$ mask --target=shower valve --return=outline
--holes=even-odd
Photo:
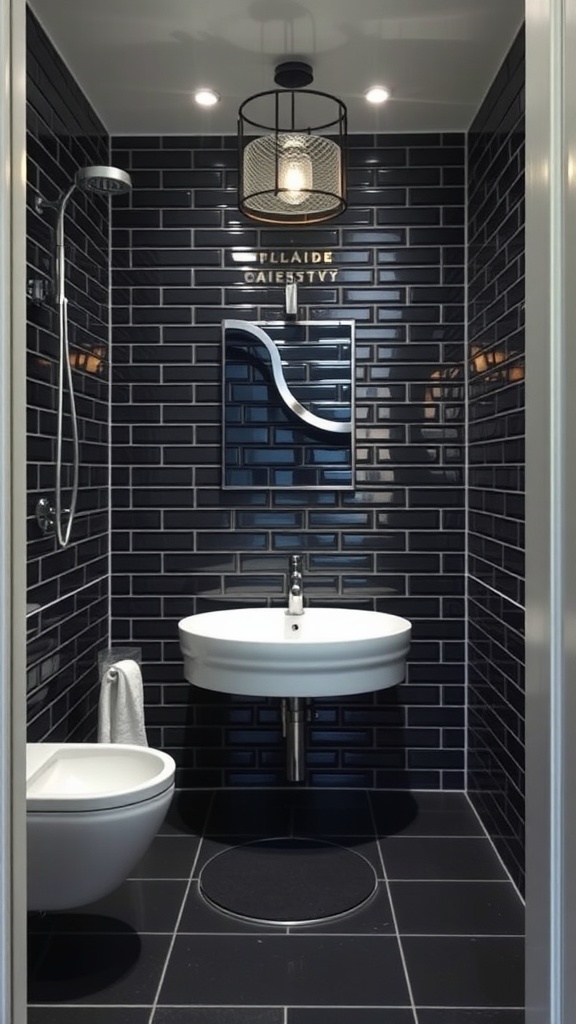
[[[37,522],[42,533],[46,534],[54,531],[56,523],[56,507],[51,503],[50,499],[44,497],[39,499],[35,509]],[[61,513],[65,515],[70,513],[70,508],[64,508]]]
[[[27,296],[30,301],[36,304],[42,304],[47,301],[49,294],[49,284],[45,279],[39,278],[33,278],[28,280],[27,285]]]
[[[44,534],[51,532],[54,528],[55,524],[55,509],[48,498],[40,498],[36,506],[36,519],[39,527]]]

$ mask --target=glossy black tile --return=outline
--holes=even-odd
[[[334,1005],[341,1006],[408,1005],[408,994],[396,939],[390,936],[353,937],[308,935],[221,936],[208,934],[201,937],[185,935],[176,937],[159,996],[160,1003],[180,1003],[187,999],[192,985],[198,1002],[211,1006],[218,997],[218,1004],[268,1006],[275,1003],[293,1006]],[[294,962],[300,963],[296,977],[292,966]]]
[[[108,896],[87,906],[59,915],[52,915],[52,932],[74,932],[80,934],[89,930],[95,934],[109,931],[110,921],[114,921],[114,931],[126,933],[130,931],[139,934],[148,932],[171,933],[174,929],[186,888],[186,881],[170,878],[159,881],[149,880],[132,880],[124,882],[121,886]]]
[[[29,942],[28,967],[28,1003],[55,1003],[105,1005],[117,1006],[138,1003],[151,1006],[154,1000],[170,944],[170,935],[139,934],[126,926],[122,933],[92,934],[87,930],[80,933],[50,935],[32,935]],[[112,918],[112,928],[117,925]]]
[[[199,838],[180,835],[158,835],[153,841],[146,853],[130,873],[129,879],[140,879],[187,880],[191,876],[199,847]]]
[[[137,1007],[113,1006],[99,1007],[90,1007],[59,1005],[55,1006],[29,1006],[27,1017],[30,1024],[149,1024],[151,1008],[143,1006]]]
[[[115,224],[117,228],[161,228],[161,220],[160,211],[156,210],[136,210],[128,209],[126,210],[117,210],[115,216]]]
[[[237,1007],[191,1007],[157,1006],[152,1019],[152,1024],[284,1024],[284,1009],[279,1007],[262,1008],[256,1007],[245,1008]]]
[[[213,793],[209,791],[195,791],[177,790],[172,800],[171,805],[164,820],[159,829],[159,836],[189,835],[194,836],[202,836],[207,815],[213,800]]]
[[[165,208],[186,208],[191,206],[191,191],[183,189],[174,190],[162,189],[152,189],[138,188],[131,197],[131,203],[132,209],[124,212],[130,214],[134,214],[142,208],[158,208],[158,212]],[[135,218],[132,225],[137,226],[138,222]],[[183,172],[186,176],[191,172]]]
[[[390,882],[390,891],[400,935],[467,935],[471,936],[506,935],[524,936],[524,909],[520,899],[508,881],[496,882],[469,881],[449,882],[398,882]]]
[[[448,247],[452,246],[459,247],[463,245],[464,239],[464,227],[450,227],[440,226],[438,227],[411,227],[409,230],[409,242],[411,246],[444,246]]]
[[[371,792],[370,798],[375,820],[375,825],[378,835],[383,837],[396,835],[442,837],[483,836],[482,826],[464,794],[458,793],[422,793],[406,794]]]
[[[461,136],[459,145],[446,145],[433,147],[430,144],[411,147],[409,155],[409,161],[412,166],[448,166],[452,165],[463,166],[465,157],[464,150],[464,140]]]
[[[406,207],[406,190],[403,188],[384,187],[379,189],[372,188],[369,193],[371,206],[384,206],[388,207],[399,206]],[[348,192],[348,196],[349,202],[353,205],[358,205],[366,202],[366,193],[362,190],[357,190],[350,188]]]
[[[506,879],[506,873],[490,842],[486,838],[462,836],[458,839],[432,838],[427,836],[404,838],[400,836],[379,840],[387,874],[390,879],[405,880],[443,880],[447,881],[466,880],[498,881]]]
[[[441,218],[442,214],[439,207],[412,207],[402,206],[392,207],[384,206],[377,209],[376,214],[376,220],[378,224],[410,226],[411,225],[436,225],[441,223]]]
[[[192,232],[183,227],[179,230],[167,228],[163,230],[132,230],[130,238],[126,240],[125,246],[134,249],[147,249],[152,247],[165,248],[169,246],[190,246],[192,242]],[[118,249],[124,248],[121,240],[112,238]]]
[[[179,168],[188,168],[192,167],[191,153],[190,151],[175,149],[158,150],[151,146],[150,149],[145,150],[138,148],[134,149],[131,160],[131,166],[136,170],[140,168],[146,169],[153,168],[164,168],[168,169]]]
[[[523,1001],[523,939],[509,937],[423,937],[403,936],[402,944],[416,1005],[433,1006],[520,1007]]]
[[[524,1011],[520,1009],[459,1009],[455,1010],[445,1009],[427,1009],[418,1007],[418,1016],[419,1024],[524,1024]]]
[[[290,794],[285,791],[278,792],[270,791],[261,792],[257,791],[231,792],[222,791],[216,794],[206,824],[206,835],[222,835],[239,834],[243,835],[282,834],[289,833],[292,807]]]
[[[365,793],[358,793],[342,791],[322,794],[311,791],[295,794],[292,802],[294,827],[296,833],[315,835],[325,834],[338,835],[366,835],[372,833],[373,826],[369,803]]]
[[[413,1014],[411,1008],[356,1008],[348,1007],[344,1008],[288,1008],[287,1024],[413,1024]]]

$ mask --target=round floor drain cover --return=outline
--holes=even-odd
[[[367,901],[376,891],[377,877],[372,865],[361,855],[338,845],[314,839],[282,837],[255,841],[233,847],[213,857],[204,867],[200,876],[200,892],[207,901],[220,910],[238,917],[263,923],[286,925],[320,921],[349,913]]]

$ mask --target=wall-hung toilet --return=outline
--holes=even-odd
[[[166,813],[174,791],[175,762],[169,755],[152,748],[119,744],[27,743],[27,819],[28,909],[34,911],[62,910],[84,905],[105,896],[125,880],[154,837]]]

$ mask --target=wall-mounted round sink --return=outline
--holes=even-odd
[[[179,622],[179,634],[186,680],[200,687],[233,694],[279,697],[326,697],[374,691],[400,683],[405,676],[405,662],[411,638],[411,623],[402,617],[374,611],[323,607],[306,609],[303,615],[290,615],[282,608],[246,608],[213,611],[190,616]]]

